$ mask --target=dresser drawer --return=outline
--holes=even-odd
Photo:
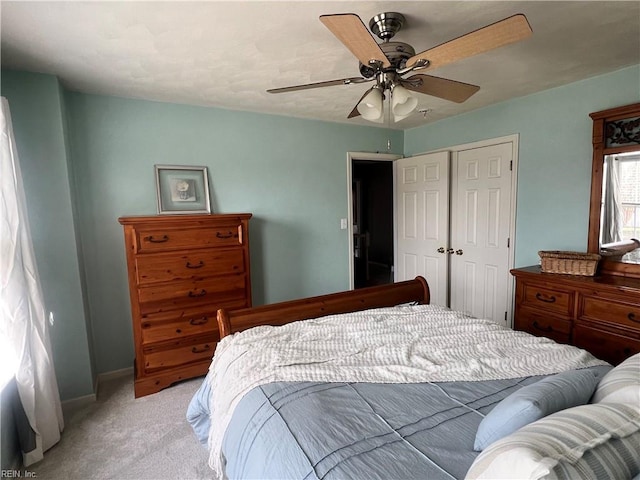
[[[165,251],[189,248],[234,246],[241,245],[244,241],[241,223],[218,226],[174,228],[160,227],[141,228],[136,230],[137,253]]]
[[[146,346],[153,343],[164,342],[187,337],[194,335],[214,334],[217,341],[219,338],[218,328],[216,318],[217,312],[217,308],[210,309],[200,309],[180,310],[144,316],[141,325],[142,346]]]
[[[620,363],[628,357],[640,352],[640,338],[634,338],[618,334],[579,324],[574,325],[573,340],[573,344],[588,351],[598,358],[609,362],[615,365]]]
[[[581,306],[579,315],[579,319],[595,320],[619,326],[630,327],[634,329],[640,330],[640,305],[614,301],[609,299],[605,299],[588,296],[580,296],[580,302]]]
[[[236,273],[243,273],[245,269],[243,249],[211,249],[195,250],[179,254],[173,253],[164,253],[141,255],[135,257],[137,281],[138,285],[146,285],[160,282],[193,278],[199,278],[217,275],[224,275]]]
[[[153,352],[144,354],[144,368],[145,372],[150,373],[168,368],[176,367],[192,363],[211,360],[213,356],[217,342],[213,341],[209,341],[186,346]]]
[[[141,313],[145,314],[206,305],[210,307],[221,308],[227,304],[242,301],[248,304],[247,287],[247,279],[245,275],[216,278],[207,278],[199,280],[178,281],[152,286],[145,286],[138,288],[138,299]]]
[[[515,322],[515,329],[527,332],[537,336],[543,336],[551,339],[559,343],[569,343],[571,334],[571,321],[555,317],[545,313],[524,308],[519,308],[516,313]]]
[[[569,289],[565,290],[557,287],[550,288],[534,284],[525,283],[523,286],[523,297],[522,304],[533,308],[542,309],[569,317],[572,315],[575,293],[574,291]]]

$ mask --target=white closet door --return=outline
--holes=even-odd
[[[452,223],[451,246],[454,252],[451,256],[451,308],[463,311],[475,317],[487,318],[505,325],[509,299],[509,240],[511,203],[513,144],[509,142],[501,144],[461,151],[454,158],[452,170]]]
[[[449,152],[440,152],[396,160],[396,197],[397,231],[395,268],[397,281],[412,279],[418,275],[424,276],[430,287],[431,303],[446,306],[447,302],[448,274],[447,255],[449,223]]]

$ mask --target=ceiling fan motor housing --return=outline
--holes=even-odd
[[[400,42],[387,42],[380,45],[380,47],[390,62],[392,71],[404,68],[408,59],[415,55],[415,50],[411,45]],[[365,65],[360,62],[359,67],[361,75],[366,78],[371,78],[381,69],[377,66]]]

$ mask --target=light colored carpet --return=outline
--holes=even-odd
[[[46,453],[42,461],[27,468],[43,480],[110,479],[210,479],[214,474],[207,465],[208,455],[206,449],[200,445],[185,417],[189,401],[204,378],[198,378],[180,383],[155,394],[134,400],[133,379],[128,376],[106,381],[100,384],[97,401],[68,414],[65,418],[65,429],[60,442]]]

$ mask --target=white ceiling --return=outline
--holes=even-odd
[[[408,22],[393,40],[411,44],[419,52],[512,15],[524,12],[534,32],[531,38],[426,73],[481,86],[481,90],[461,105],[420,94],[418,109],[432,109],[425,116],[419,112],[391,127],[409,128],[505,100],[584,79],[640,63],[640,2],[532,1],[517,2],[457,1],[317,2],[313,1],[91,2],[22,2],[1,1],[1,41],[2,67],[57,75],[65,87],[74,91],[225,108],[341,122],[369,124],[360,118],[347,120],[347,116],[370,84],[336,86],[275,95],[264,92],[272,88],[359,76],[358,62],[318,19],[321,14],[356,12],[367,26],[373,15],[390,10],[404,14]]]

